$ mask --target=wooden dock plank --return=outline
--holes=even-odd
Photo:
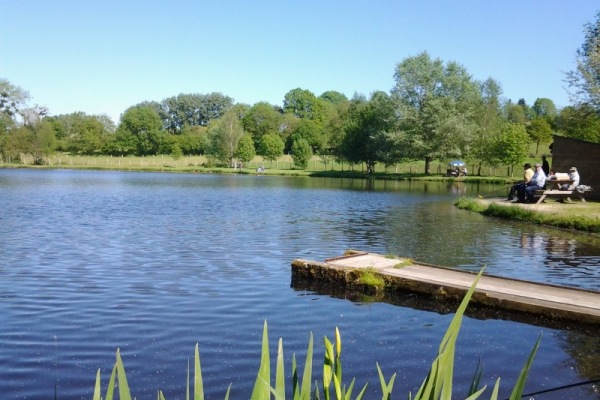
[[[600,323],[600,292],[571,288],[487,275],[482,275],[476,289],[473,301],[502,308],[585,322]],[[370,269],[376,270],[379,274],[394,280],[396,285],[404,290],[410,290],[423,293],[443,293],[450,291],[455,294],[466,292],[475,280],[476,274],[459,270],[413,262],[409,259],[400,259],[390,258],[376,253],[352,252],[350,255],[328,259],[325,263],[316,263],[325,268],[333,268],[337,272]],[[306,263],[311,261],[297,260],[292,265]]]

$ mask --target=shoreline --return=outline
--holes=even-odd
[[[477,212],[483,215],[519,222],[523,222],[591,233],[600,234],[600,203],[592,201],[582,202],[578,201],[564,202],[549,200],[539,204],[515,203],[508,201],[503,197],[485,199],[462,197],[454,204],[460,209]]]

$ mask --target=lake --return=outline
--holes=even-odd
[[[453,206],[459,195],[482,196],[501,187],[450,182],[371,181],[355,179],[54,170],[2,169],[0,175],[0,391],[5,399],[53,398],[56,385],[59,399],[92,399],[96,370],[101,369],[104,392],[119,347],[134,397],[152,400],[160,388],[168,399],[184,399],[188,360],[193,362],[194,344],[199,343],[206,397],[221,400],[231,383],[231,399],[248,399],[258,370],[263,322],[267,320],[273,360],[278,339],[282,337],[288,376],[294,352],[302,369],[310,332],[315,338],[314,379],[321,379],[324,335],[333,340],[336,326],[341,330],[345,382],[356,376],[358,389],[369,381],[366,399],[381,398],[376,363],[380,365],[387,379],[397,372],[393,398],[406,398],[409,391],[415,393],[427,372],[452,316],[433,307],[386,303],[291,286],[290,264],[296,257],[320,261],[352,249],[409,257],[424,262],[476,271],[485,265],[490,274],[590,289],[600,291],[600,236],[491,219]],[[506,398],[538,336],[544,335],[524,392],[535,392],[600,377],[600,339],[596,331],[572,326],[549,327],[535,322],[493,316],[465,318],[459,339],[455,367],[455,396],[463,398],[480,357],[485,366],[482,382],[490,387],[501,376],[500,398]],[[598,389],[591,384],[534,397],[546,399],[599,399]]]

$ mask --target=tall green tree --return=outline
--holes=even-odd
[[[335,91],[326,91],[319,96],[319,100],[320,99],[331,104],[337,105],[338,104],[344,103],[349,101],[347,97],[343,94],[339,92]]]
[[[581,47],[577,50],[576,57],[576,69],[567,73],[566,77],[566,81],[574,92],[571,93],[572,99],[577,103],[589,103],[598,112],[600,112],[600,10],[595,14],[595,21],[584,24],[585,39]]]
[[[82,112],[69,113],[45,118],[54,128],[61,149],[76,154],[92,155],[104,153],[106,147],[106,143],[109,141],[114,131],[114,125],[111,119],[105,115],[88,115]]]
[[[312,152],[311,147],[307,141],[302,138],[300,138],[296,140],[295,139],[291,147],[291,155],[295,166],[302,169],[306,169],[309,161],[312,156]]]
[[[121,118],[121,122],[117,129],[115,136],[116,143],[112,143],[111,150],[120,149],[120,154],[129,154],[130,151],[134,151],[137,156],[158,154],[163,140],[162,123],[158,114],[153,108],[146,106],[134,106],[125,111]]]
[[[281,116],[281,114],[270,104],[266,102],[260,102],[253,105],[245,114],[242,120],[243,127],[246,132],[250,133],[255,141],[259,142],[264,135],[271,133],[278,133]]]
[[[511,177],[514,171],[514,166],[522,163],[527,157],[530,140],[524,125],[507,122],[502,126],[501,133],[494,143],[492,156],[490,160],[492,165],[496,165],[500,164],[509,165]]]
[[[287,92],[284,98],[283,108],[285,113],[289,113],[298,118],[305,119],[309,119],[315,121],[316,124],[320,125],[324,122],[325,112],[323,101],[315,96],[312,92],[298,88],[297,88]]]
[[[274,133],[266,133],[261,139],[259,143],[258,150],[258,154],[262,156],[271,163],[277,159],[284,154],[284,149],[285,145],[283,141],[280,136]]]
[[[533,112],[534,112],[536,117],[542,117],[546,119],[548,123],[552,124],[554,120],[558,115],[558,111],[554,103],[551,99],[545,98],[537,98],[534,103],[532,107]]]
[[[292,130],[290,138],[291,142],[290,143],[299,139],[305,139],[311,147],[312,152],[315,153],[326,147],[327,139],[323,133],[323,127],[312,120],[308,119],[300,119]]]
[[[240,139],[234,156],[244,163],[250,162],[256,155],[254,144],[251,134],[244,134]]]
[[[394,103],[385,92],[374,92],[369,101],[365,101],[358,99],[353,100],[348,112],[348,117],[340,147],[340,153],[343,159],[347,160],[351,163],[366,163],[367,173],[373,173],[375,166],[379,161],[389,165],[398,157],[402,156],[402,144],[397,143],[395,133]]]
[[[414,57],[409,57],[397,65],[394,76],[396,82],[392,92],[397,104],[397,113],[400,117],[400,141],[414,159],[421,159],[425,161],[425,173],[429,174],[431,162],[437,159],[446,159],[452,157],[464,157],[468,155],[470,144],[474,139],[477,131],[476,118],[476,111],[480,101],[480,94],[478,84],[462,66],[454,62],[444,63],[439,59],[431,59],[426,51]]]
[[[471,146],[470,159],[477,164],[477,175],[481,175],[481,170],[484,165],[489,165],[489,160],[491,156],[492,144],[500,133],[501,127],[504,121],[502,116],[501,103],[502,89],[500,84],[492,78],[489,78],[480,85],[481,97],[481,102],[476,114],[477,124],[479,128],[476,136]]]
[[[220,118],[214,121],[209,125],[210,147],[209,153],[219,160],[227,164],[231,164],[238,146],[239,141],[244,133],[243,128],[238,116],[234,110],[229,110]]]
[[[512,123],[519,124],[524,126],[528,123],[528,118],[525,110],[522,105],[513,103],[512,101],[508,101],[504,107],[504,112],[506,116],[506,120]]]
[[[0,79],[0,119],[5,120],[2,124],[5,125],[14,122],[14,118],[18,116],[20,111],[25,108],[30,96],[28,92],[21,88],[12,84],[7,79]]]
[[[542,142],[547,142],[551,140],[552,136],[552,129],[546,118],[542,117],[535,117],[530,123],[527,127],[527,131],[531,139],[536,145],[536,155],[538,154],[539,148],[539,144]]]
[[[209,144],[208,131],[207,127],[195,125],[196,126],[185,125],[180,135],[175,135],[179,146],[184,154],[189,155],[200,155],[205,153]]]
[[[157,112],[161,119],[165,128],[172,134],[179,134],[182,130],[184,125],[192,125],[207,126],[211,120],[218,119],[233,106],[233,99],[221,93],[214,92],[209,94],[181,94],[164,99],[160,104],[162,111]]]
[[[569,106],[562,109],[559,114],[556,120],[557,130],[563,135],[568,137],[596,143],[600,143],[600,116],[591,104],[584,103],[574,106]]]

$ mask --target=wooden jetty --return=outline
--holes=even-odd
[[[410,292],[434,297],[441,301],[446,298],[461,299],[477,277],[475,273],[415,262],[411,259],[393,258],[378,254],[353,250],[349,250],[343,256],[327,259],[323,262],[298,259],[292,262],[292,279],[326,282],[349,288],[374,291]],[[600,323],[600,292],[500,277],[484,274],[479,281],[471,302],[496,309],[537,315],[549,319],[596,325]],[[379,278],[381,285],[365,284],[361,277],[367,271]]]

